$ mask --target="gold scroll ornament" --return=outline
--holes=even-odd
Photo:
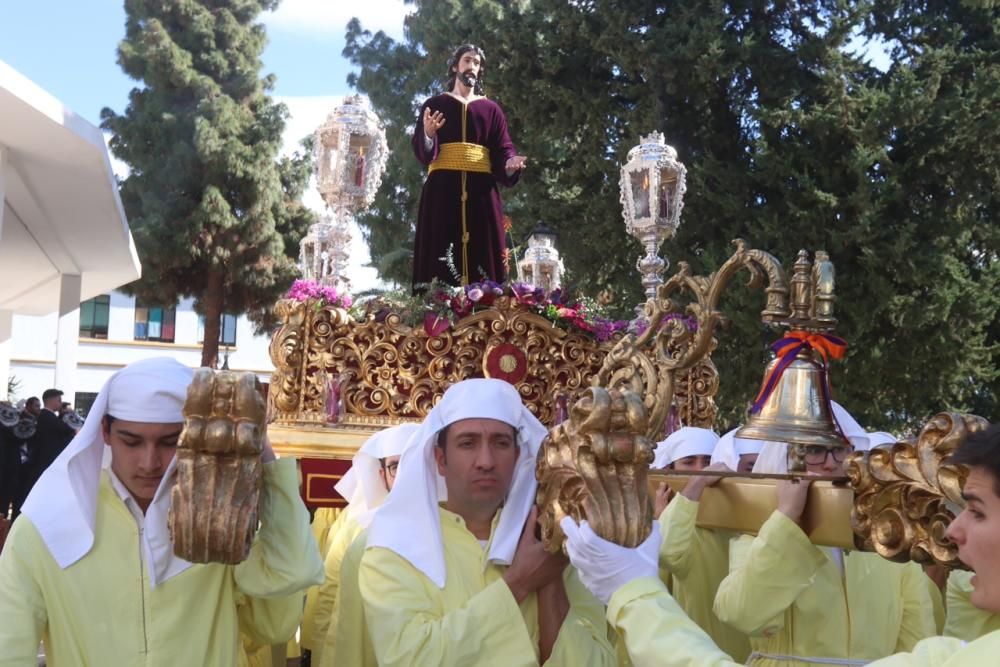
[[[697,369],[718,345],[713,332],[726,321],[718,306],[723,289],[741,268],[750,273],[749,287],[765,287],[766,303],[761,316],[765,323],[776,323],[789,317],[787,280],[779,262],[768,253],[750,248],[743,240],[736,240],[736,252],[719,270],[707,277],[692,275],[689,264],[681,262],[677,273],[657,288],[656,296],[645,303],[644,314],[649,326],[639,335],[627,334],[612,347],[592,381],[591,398],[583,397],[572,409],[569,422],[552,431],[543,445],[537,474],[539,484],[538,499],[543,517],[542,536],[549,551],[560,550],[565,537],[554,523],[564,515],[587,519],[597,534],[628,547],[641,543],[651,531],[651,502],[646,480],[655,445],[679,390],[693,396],[709,390],[713,396],[718,386],[717,373],[702,377]],[[617,411],[626,417],[594,419],[590,414],[594,409],[601,391],[620,395],[609,403],[625,406]],[[632,445],[609,448],[602,444],[598,450],[609,455],[590,455],[595,443],[613,437],[618,444],[632,441]],[[714,417],[714,402],[711,421],[697,419],[687,425],[711,428]],[[688,399],[689,412],[696,416],[700,409]],[[698,326],[692,331],[684,317],[694,318]],[[682,295],[692,298],[685,306],[679,301]],[[643,459],[648,470],[638,470]]]
[[[424,418],[450,384],[469,378],[491,376],[490,360],[496,357],[496,369],[510,375],[523,401],[544,425],[555,424],[555,396],[565,394],[571,402],[586,392],[616,342],[598,342],[588,335],[560,328],[511,297],[500,297],[489,307],[467,316],[436,336],[429,336],[422,326],[408,327],[395,312],[357,322],[341,309],[312,302],[279,301],[275,310],[283,324],[272,340],[270,351],[276,370],[272,377],[268,398],[278,431],[325,424],[325,378],[335,374],[343,380],[344,415],[341,426],[368,426],[376,428]],[[708,356],[702,356],[678,382],[677,410],[686,424],[710,427],[715,417],[718,373]]]
[[[536,477],[546,482],[538,486],[537,503],[542,509],[540,519],[543,542],[549,551],[555,552],[562,548],[565,538],[558,523],[566,515],[577,521],[587,519],[599,536],[627,547],[637,546],[647,537],[652,520],[652,508],[644,491],[655,445],[645,436],[647,417],[640,398],[631,392],[591,387],[586,395],[572,406],[570,418],[550,431],[537,461]]]
[[[937,563],[953,567],[964,567],[958,559],[957,546],[946,537],[945,530],[964,505],[961,493],[968,471],[965,467],[949,464],[946,460],[969,434],[985,429],[989,422],[980,416],[955,413],[939,413],[924,426],[915,442],[898,442],[889,449],[875,449],[866,455],[854,454],[844,466],[855,494],[851,523],[856,535],[856,547],[866,551],[874,551],[887,559],[899,562],[911,560],[923,564]]]
[[[201,368],[196,370],[184,406],[185,425],[177,449],[177,479],[172,489],[168,524],[176,555],[191,562],[237,564],[247,557],[257,526],[258,502],[261,483],[261,456],[265,434],[266,406],[254,373],[238,373]]]

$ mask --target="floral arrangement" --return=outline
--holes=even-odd
[[[329,305],[346,309],[351,308],[352,300],[349,294],[339,294],[335,287],[322,285],[315,281],[299,279],[295,280],[285,296],[286,298],[301,301],[316,300],[320,306]]]
[[[359,322],[371,317],[381,321],[393,312],[408,326],[423,326],[428,336],[437,336],[448,330],[459,320],[476,312],[490,308],[498,298],[506,296],[561,328],[586,333],[603,342],[625,333],[640,335],[649,325],[644,318],[626,320],[609,317],[605,306],[592,299],[572,296],[562,288],[546,293],[542,288],[519,282],[499,283],[487,280],[460,287],[456,287],[435,281],[427,285],[423,293],[414,296],[404,290],[396,290],[360,299],[355,304],[348,294],[340,294],[333,288],[320,285],[312,281],[296,280],[286,297],[300,301],[315,299],[322,305],[331,305],[344,308]],[[669,314],[660,325],[663,329],[671,319],[682,319],[691,331],[697,328],[695,319],[677,314]]]

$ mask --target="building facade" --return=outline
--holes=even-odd
[[[81,303],[79,314],[79,333],[76,352],[76,371],[62,387],[55,383],[55,366],[58,313],[42,316],[13,315],[10,371],[14,384],[13,399],[18,400],[41,395],[46,388],[55,387],[65,392],[63,399],[85,414],[102,385],[115,371],[136,360],[154,356],[170,356],[191,367],[200,366],[204,320],[193,310],[193,299],[184,299],[174,308],[163,308],[137,302],[136,298],[116,290]],[[268,349],[271,336],[256,336],[253,324],[244,316],[224,315],[221,325],[219,360],[232,371],[254,371],[262,383],[268,383],[273,370]]]

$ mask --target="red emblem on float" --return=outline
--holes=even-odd
[[[500,379],[515,385],[523,380],[527,373],[527,360],[523,350],[509,343],[504,343],[491,348],[484,357],[483,367],[486,377]]]

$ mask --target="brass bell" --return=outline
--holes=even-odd
[[[750,416],[746,424],[737,431],[736,437],[781,442],[793,445],[820,445],[826,447],[842,446],[845,441],[835,425],[831,411],[827,385],[822,366],[811,349],[804,347],[784,370],[770,395],[757,413]],[[765,383],[780,359],[776,358],[769,364],[765,374]],[[791,473],[802,464],[794,465],[801,456],[792,456]]]

